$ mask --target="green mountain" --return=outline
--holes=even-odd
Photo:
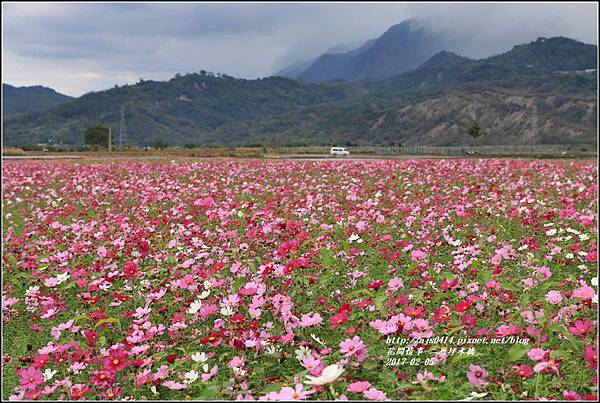
[[[177,76],[166,82],[148,81],[85,95],[76,100],[44,111],[11,117],[4,122],[4,145],[20,145],[45,142],[49,135],[56,141],[77,145],[82,143],[84,128],[97,124],[108,124],[118,133],[121,107],[125,110],[128,141],[140,145],[152,145],[157,141],[173,145],[254,145],[349,144],[464,145],[474,141],[466,133],[466,128],[474,119],[480,123],[484,136],[477,140],[478,144],[596,144],[597,86],[596,60],[590,57],[598,48],[565,38],[549,38],[519,46],[501,55],[479,60],[470,59],[445,51],[435,54],[416,69],[380,80],[342,82],[310,83],[278,77],[248,80],[202,73]]]
[[[4,122],[4,144],[17,145],[46,142],[49,135],[56,142],[59,138],[66,144],[81,144],[83,129],[96,124],[110,125],[115,133],[120,123],[121,107],[124,111],[129,142],[141,145],[152,145],[157,141],[173,144],[183,144],[196,141],[219,127],[231,122],[251,120],[266,114],[282,114],[306,105],[319,104],[344,99],[355,91],[353,87],[336,84],[324,85],[310,84],[278,77],[253,80],[235,79],[226,75],[218,75],[202,72],[197,74],[179,75],[168,81],[141,81],[134,85],[116,87],[109,90],[86,94],[74,101],[43,112],[16,116]]]
[[[40,111],[48,109],[65,103],[75,99],[69,96],[61,94],[50,88],[39,86],[17,87],[7,84],[2,84],[2,98],[3,112],[4,116],[9,116],[21,113]]]

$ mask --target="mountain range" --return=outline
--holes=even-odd
[[[3,114],[5,117],[21,113],[29,112],[40,111],[62,104],[74,99],[74,98],[57,92],[53,89],[41,86],[17,87],[7,84],[2,84],[3,98]]]
[[[597,113],[597,47],[564,37],[544,38],[517,46],[503,54],[477,60],[440,49],[440,41],[422,38],[408,44],[386,44],[398,31],[428,37],[410,24],[398,24],[377,39],[369,41],[353,51],[328,54],[333,57],[319,57],[295,79],[278,77],[249,80],[204,72],[178,75],[167,81],[145,81],[88,94],[42,110],[5,115],[3,145],[24,145],[52,141],[75,145],[81,145],[85,128],[97,124],[111,125],[114,134],[119,130],[121,107],[125,113],[128,142],[139,145],[153,145],[158,142],[174,145],[309,145],[344,144],[463,145],[474,141],[467,135],[467,127],[474,121],[479,122],[483,133],[477,144],[595,144]],[[19,103],[8,98],[9,93],[4,91],[4,105]],[[414,43],[422,44],[417,52]],[[330,72],[341,71],[334,77]]]
[[[386,78],[418,67],[434,54],[449,47],[451,41],[443,35],[432,31],[424,27],[422,22],[415,20],[407,20],[399,24],[393,25],[382,36],[367,41],[358,48],[345,52],[327,52],[319,57],[292,68],[282,70],[279,74],[291,78],[299,79],[310,82],[319,82],[337,79],[348,80],[379,79]]]

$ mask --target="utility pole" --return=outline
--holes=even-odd
[[[125,137],[125,142],[126,140],[126,134],[125,121],[124,106],[122,106],[121,109],[120,131],[119,136],[119,148],[121,149],[123,145],[123,140]]]
[[[108,127],[108,151],[111,152],[112,150],[112,132],[111,127]]]

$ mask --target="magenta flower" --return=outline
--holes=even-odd
[[[30,367],[26,369],[17,369],[17,372],[20,378],[20,387],[31,390],[35,389],[38,385],[43,383],[44,381],[42,373],[40,370],[34,367]]]

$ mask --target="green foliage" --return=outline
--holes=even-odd
[[[478,138],[482,133],[481,132],[481,128],[478,122],[477,121],[473,121],[467,130],[469,135],[474,138]]]
[[[84,143],[89,146],[96,147],[108,147],[109,128],[100,124],[95,126],[89,127],[85,130],[84,137]]]

